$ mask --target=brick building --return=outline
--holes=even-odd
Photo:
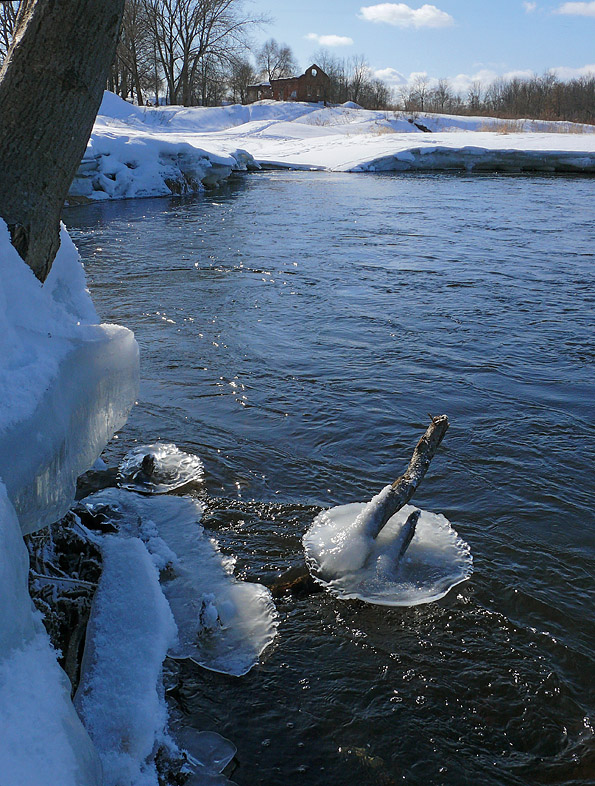
[[[256,85],[252,85],[247,88],[247,103],[265,99],[271,99],[281,101],[290,101],[313,102],[326,101],[328,96],[330,80],[327,74],[314,63],[300,76],[273,80]]]

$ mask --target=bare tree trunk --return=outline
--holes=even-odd
[[[40,280],[45,281],[59,246],[59,221],[63,203],[86,146],[101,99],[114,53],[125,0],[28,0],[22,4],[12,45],[0,73],[0,215],[8,224],[15,247]]]

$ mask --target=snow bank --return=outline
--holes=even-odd
[[[138,348],[132,332],[119,326],[100,324],[86,287],[84,273],[75,247],[64,229],[61,234],[61,246],[46,283],[42,286],[11,245],[6,225],[0,220],[0,396],[3,406],[0,416],[0,477],[16,510],[23,532],[28,533],[62,517],[71,504],[77,476],[91,466],[115,431],[124,424],[138,391]]]
[[[158,573],[144,544],[138,539],[107,536],[102,539],[103,572],[94,599],[87,634],[81,681],[75,702],[81,716],[101,756],[104,772],[104,786],[121,786],[125,784],[144,786],[159,786],[153,756],[164,739],[167,722],[167,711],[161,685],[162,664],[168,649],[175,640],[177,631],[170,609],[159,585]]]
[[[132,333],[124,328],[100,324],[86,287],[84,273],[76,250],[64,228],[61,234],[61,246],[48,279],[43,287],[12,247],[6,225],[0,219],[0,396],[3,405],[0,411],[0,708],[0,781],[3,786],[102,786],[100,760],[70,701],[71,684],[59,666],[39,614],[34,611],[28,592],[28,556],[22,536],[60,518],[68,509],[73,499],[77,475],[90,467],[116,429],[123,425],[136,396],[138,383],[138,349]]]
[[[206,187],[216,186],[228,178],[232,171],[258,167],[251,155],[242,149],[218,150],[212,148],[208,150],[179,134],[166,133],[168,113],[161,109],[145,110],[132,106],[113,94],[106,93],[85,154],[69,191],[70,202],[107,199],[141,197],[191,193]]]
[[[58,664],[40,616],[34,609],[28,591],[28,577],[29,559],[15,512],[7,496],[4,486],[0,484],[0,782],[6,786],[102,786],[101,766],[95,750],[70,701],[70,683]]]
[[[168,653],[173,657],[191,659],[206,669],[241,677],[257,664],[263,651],[276,638],[277,614],[269,590],[262,585],[239,581],[233,575],[233,561],[224,558],[216,544],[205,532],[200,522],[203,507],[194,499],[178,497],[147,497],[121,489],[107,489],[85,498],[84,503],[90,510],[99,509],[105,516],[108,509],[120,533],[132,537],[140,537],[147,546],[158,568],[163,571],[162,586],[178,627],[178,640]]]
[[[490,118],[365,110],[352,103],[332,107],[294,102],[261,101],[247,106],[138,108],[106,92],[89,145],[71,191],[73,198],[99,199],[184,193],[219,183],[234,170],[268,167],[341,171],[433,171],[440,170],[534,172],[595,172],[595,127],[567,123],[524,120],[506,121]]]
[[[389,485],[368,503],[356,503],[335,507],[318,515],[303,538],[307,564],[316,579],[341,599],[359,599],[379,605],[410,606],[431,602],[444,596],[451,588],[470,577],[472,569],[472,559],[469,546],[460,538],[444,516],[421,510],[413,538],[403,556],[399,558],[407,519],[417,509],[406,504],[381,529],[382,513],[390,487]]]

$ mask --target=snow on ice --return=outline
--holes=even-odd
[[[131,330],[115,325],[101,325],[86,288],[84,273],[76,249],[64,228],[61,234],[61,246],[46,283],[42,286],[11,244],[6,225],[0,220],[0,398],[3,404],[0,416],[0,477],[15,508],[24,534],[31,532],[61,518],[71,505],[77,476],[91,467],[115,431],[125,423],[138,392],[138,348]]]
[[[0,481],[0,782],[6,786],[102,786],[101,765],[88,735],[78,717],[70,699],[70,683],[58,664],[57,659],[41,620],[41,615],[35,611],[28,590],[29,557],[22,536],[19,522],[3,485]]]
[[[247,106],[139,108],[106,91],[89,144],[70,192],[73,199],[99,199],[165,195],[195,191],[202,187],[215,185],[228,177],[232,171],[270,167],[362,172],[419,170],[581,172],[595,172],[595,135],[592,127],[567,123],[524,120],[506,121],[493,118],[424,114],[412,116],[402,112],[364,110],[352,103],[332,107],[294,102],[261,101]]]
[[[472,560],[469,547],[458,535],[444,516],[421,510],[413,538],[402,558],[398,557],[403,537],[403,529],[408,516],[417,509],[407,504],[389,519],[379,532],[378,520],[382,518],[383,503],[390,487],[388,486],[368,503],[354,503],[335,507],[319,514],[303,538],[307,564],[314,576],[334,594],[343,599],[357,598],[374,604],[394,606],[411,606],[431,602],[444,596],[454,586],[471,576]]]
[[[85,498],[84,503],[91,511],[96,509],[108,514],[122,535],[140,538],[146,545],[159,569],[164,571],[161,583],[178,627],[178,639],[168,652],[173,657],[191,659],[205,668],[234,676],[242,676],[257,664],[263,651],[276,638],[277,614],[269,590],[261,585],[237,580],[233,575],[233,561],[225,558],[200,524],[202,505],[194,499],[181,497],[147,497],[122,489],[107,489]]]
[[[119,786],[123,784],[138,784],[144,786],[159,786],[152,754],[165,737],[167,714],[161,679],[162,664],[169,648],[175,640],[177,631],[169,606],[161,590],[157,570],[144,544],[137,538],[120,538],[106,535],[101,542],[103,570],[95,596],[88,626],[80,685],[74,702],[101,756],[104,773],[104,786]]]
[[[61,245],[50,275],[43,287],[13,248],[5,222],[0,221],[0,422],[0,707],[0,781],[8,786],[102,786],[100,760],[70,700],[70,684],[59,664],[39,615],[34,610],[28,591],[28,555],[22,536],[62,517],[72,502],[77,476],[92,465],[115,430],[124,424],[138,390],[138,349],[132,333],[122,327],[101,325],[86,289],[84,273],[76,250],[64,228],[61,233]]]

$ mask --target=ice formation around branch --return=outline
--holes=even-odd
[[[171,608],[178,630],[178,641],[169,648],[169,656],[191,659],[205,668],[234,676],[244,675],[258,663],[260,655],[274,640],[277,627],[277,615],[269,590],[261,585],[239,581],[233,575],[233,561],[223,556],[215,543],[206,533],[200,523],[203,508],[197,500],[180,497],[147,497],[122,489],[106,489],[87,498],[83,502],[89,510],[98,510],[109,516],[122,535],[140,538],[146,545],[156,565],[162,572],[161,586]]]
[[[458,535],[444,516],[421,510],[409,546],[406,541],[411,537],[410,523],[406,528],[406,522],[416,509],[407,504],[387,521],[374,538],[373,531],[378,531],[377,521],[388,486],[369,503],[355,503],[334,507],[319,514],[303,538],[307,564],[314,577],[335,595],[343,599],[358,599],[379,605],[396,606],[412,606],[430,602],[443,597],[454,586],[471,576],[472,560],[469,547]]]
[[[174,444],[168,443],[156,443],[151,445],[143,445],[134,449],[127,454],[119,465],[117,480],[119,486],[125,489],[150,494],[161,494],[170,492],[192,483],[200,483],[204,478],[204,465],[199,457],[182,451]]]
[[[150,108],[136,107],[106,91],[90,142],[69,194],[74,201],[167,195],[192,192],[224,182],[232,172],[263,167],[363,172],[436,171],[491,172],[595,172],[595,134],[592,127],[569,123],[522,120],[509,121],[492,118],[365,110],[352,103],[338,106],[293,102],[261,101],[247,106],[193,107],[170,106]]]

